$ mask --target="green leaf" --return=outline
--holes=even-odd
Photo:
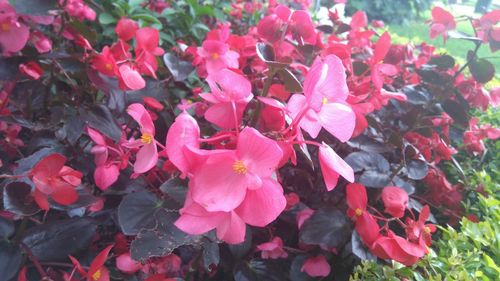
[[[87,249],[96,233],[97,225],[93,219],[87,218],[75,218],[71,219],[54,221],[29,229],[22,241],[40,261],[54,261],[66,259],[68,255],[72,255],[83,249]]]
[[[469,69],[472,75],[476,81],[483,84],[488,82],[489,81],[494,77],[495,73],[495,68],[493,64],[487,60],[485,59],[480,59],[476,60],[472,60],[470,64],[469,65]]]
[[[349,222],[344,214],[338,210],[327,208],[317,210],[308,220],[307,218],[300,230],[299,236],[301,241],[307,244],[316,245],[325,245],[332,248],[335,247],[341,247],[351,238],[351,227]]]
[[[111,15],[107,13],[101,13],[98,19],[101,24],[106,25],[117,22],[116,21],[116,19]]]
[[[159,211],[162,204],[160,200],[153,194],[149,192],[143,191],[129,194],[124,197],[118,208],[118,221],[123,233],[126,235],[136,235],[143,229],[152,229],[155,225],[155,220],[154,216],[157,211]]]
[[[298,80],[288,69],[284,68],[278,71],[278,74],[281,79],[284,83],[286,91],[288,91],[294,93],[298,93],[303,91],[302,85],[301,84]]]
[[[154,217],[157,225],[151,229],[145,229],[140,232],[130,246],[131,256],[134,260],[141,261],[146,260],[152,257],[160,257],[165,256],[173,252],[177,248],[183,245],[197,243],[200,237],[187,234],[178,229],[174,224],[174,223],[178,216],[177,213],[167,211],[163,209],[155,213]]]

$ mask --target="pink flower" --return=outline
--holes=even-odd
[[[7,55],[17,52],[23,49],[27,42],[29,38],[29,28],[25,25],[18,21],[18,17],[14,8],[6,1],[0,1],[0,47],[2,54]]]
[[[296,218],[297,224],[299,229],[300,229],[304,222],[308,219],[314,214],[314,210],[309,208],[305,208],[297,213]]]
[[[432,22],[430,30],[430,38],[433,39],[437,37],[437,36],[441,34],[443,38],[443,41],[446,41],[447,36],[446,35],[446,31],[456,29],[456,23],[454,18],[452,14],[442,8],[438,7],[434,7],[432,10]]]
[[[48,197],[50,197],[57,203],[64,205],[70,205],[77,201],[79,195],[74,188],[81,184],[82,173],[64,165],[66,161],[66,157],[60,154],[54,153],[45,157],[36,164],[30,172],[29,176],[35,186],[34,198],[39,207],[44,210],[49,210],[49,206]]]
[[[353,170],[343,159],[338,156],[332,148],[323,142],[319,148],[319,152],[318,154],[320,165],[327,190],[330,191],[335,187],[338,181],[339,175],[341,175],[350,182],[354,182],[354,174]]]
[[[186,155],[184,151],[185,146],[189,146],[192,148],[199,148],[200,129],[195,119],[186,112],[184,110],[175,120],[175,121],[169,129],[166,139],[166,149],[169,160],[182,172],[184,177],[190,169],[190,159]]]
[[[139,27],[138,23],[135,21],[131,19],[126,18],[122,17],[118,22],[116,26],[115,31],[117,35],[121,40],[128,41],[134,37]]]
[[[137,70],[131,64],[125,63],[119,66],[117,75],[118,75],[120,89],[127,90],[138,90],[143,88],[147,85],[144,79]]]
[[[158,47],[160,38],[159,31],[150,27],[146,27],[136,30],[136,47],[135,51],[136,55],[136,61],[139,71],[143,74],[156,78],[156,71],[158,67],[156,56],[160,56],[163,55],[164,51],[162,48]]]
[[[20,72],[25,75],[32,80],[37,80],[44,75],[44,73],[43,69],[39,66],[37,62],[33,61],[31,61],[25,64],[20,64],[19,67]]]
[[[383,189],[381,197],[385,207],[385,212],[391,215],[396,218],[400,218],[404,216],[405,210],[408,204],[408,196],[407,192],[403,189],[395,186],[388,186]]]
[[[193,201],[189,192],[184,206],[180,211],[181,217],[174,223],[178,228],[187,233],[197,235],[205,233],[215,228],[218,238],[230,244],[238,244],[243,242],[245,238],[246,224],[259,227],[263,227],[275,220],[286,206],[286,200],[283,194],[283,190],[279,183],[271,179],[263,179],[260,188],[247,191],[245,197],[239,206],[233,210],[227,212],[221,211],[209,212],[199,204]]]
[[[134,141],[128,145],[132,147],[140,147],[140,148],[136,155],[136,160],[134,164],[134,172],[138,174],[144,173],[148,171],[155,166],[158,160],[158,153],[156,144],[154,136],[155,136],[155,128],[150,116],[148,112],[143,105],[138,103],[130,104],[127,109],[127,113],[139,124],[141,133],[142,133],[140,140]]]
[[[190,182],[192,185],[192,196],[193,200],[202,206],[208,211],[212,212],[219,211],[230,212],[240,205],[245,197],[248,190],[258,190],[262,187],[264,181],[279,185],[275,180],[271,178],[281,159],[283,154],[281,149],[275,141],[265,137],[253,128],[247,127],[240,133],[237,144],[236,150],[226,150],[219,153],[210,155],[199,169],[193,172],[192,178]]]
[[[345,70],[340,59],[334,55],[329,55],[323,59],[319,58],[316,59],[305,79],[304,84],[304,95],[295,94],[290,99],[288,103],[288,108],[294,121],[299,123],[300,127],[310,134],[311,137],[316,138],[322,127],[343,142],[347,141],[352,135],[355,125],[355,114],[352,109],[346,102],[349,91],[347,87]]]
[[[31,42],[35,47],[39,53],[46,53],[51,51],[52,49],[52,41],[46,36],[42,33],[37,31],[33,31],[31,34],[30,39]]]
[[[239,59],[239,54],[236,52],[229,49],[229,45],[223,42],[215,40],[205,40],[202,45],[203,46],[197,48],[197,54],[204,60],[206,69],[209,75],[210,74],[226,68],[238,68],[239,66],[238,57]]]
[[[281,238],[279,237],[274,237],[271,241],[261,244],[257,246],[257,249],[261,251],[261,256],[263,259],[267,259],[271,258],[272,259],[285,258],[289,257],[287,252],[283,250],[283,242]]]
[[[205,113],[205,118],[210,122],[224,129],[239,127],[245,109],[248,103],[253,97],[251,90],[251,84],[245,77],[232,71],[227,69],[223,69],[208,76],[206,80],[210,87],[212,93],[205,93],[200,95],[203,99],[212,104]]]
[[[325,277],[329,275],[330,274],[331,268],[328,262],[324,256],[323,255],[319,255],[317,256],[308,258],[304,263],[301,268],[301,272],[306,272],[309,276],[314,277]]]
[[[141,269],[142,267],[141,263],[136,261],[132,259],[129,253],[124,253],[116,258],[116,267],[122,272],[129,274],[133,274]]]

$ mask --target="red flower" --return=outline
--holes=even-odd
[[[66,161],[66,157],[60,154],[55,153],[45,157],[34,166],[29,175],[35,186],[35,192],[34,194],[35,200],[41,209],[48,210],[49,206],[48,197],[50,197],[57,203],[64,205],[71,205],[79,198],[75,188],[81,184],[82,173],[64,165]]]
[[[44,75],[44,71],[35,61],[31,61],[25,64],[20,64],[19,67],[20,72],[25,75],[32,80],[37,80],[42,76]]]
[[[373,244],[371,248],[372,252],[377,256],[383,259],[392,259],[403,264],[407,266],[411,266],[427,253],[427,247],[418,243],[414,243],[394,234],[393,232],[389,231],[388,236],[382,236],[376,240]]]
[[[456,29],[456,23],[454,18],[452,14],[445,10],[439,7],[434,7],[432,11],[432,22],[430,32],[430,37],[433,39],[441,34],[443,38],[443,41],[446,41],[447,36],[446,35],[446,31]]]
[[[347,215],[355,220],[355,227],[357,231],[361,237],[364,243],[369,246],[379,237],[379,227],[376,221],[371,214],[367,212],[367,196],[365,187],[361,184],[355,183],[351,183],[346,186],[346,194],[347,204],[349,208],[347,211]]]
[[[122,17],[118,22],[116,26],[115,31],[120,39],[124,41],[128,41],[134,37],[137,30],[138,30],[139,26],[137,22],[131,19],[126,18]]]
[[[394,186],[388,186],[383,189],[381,197],[385,207],[385,212],[393,216],[394,217],[399,218],[403,217],[408,203],[408,195],[406,191],[401,188]]]
[[[412,241],[422,243],[427,246],[430,246],[432,242],[431,233],[436,232],[436,227],[432,224],[424,224],[428,219],[430,215],[430,210],[428,204],[421,209],[418,221],[414,221],[408,218],[406,222],[408,226],[406,229],[406,233],[409,240]]]
[[[86,277],[87,281],[110,281],[109,271],[104,265],[108,257],[110,252],[113,245],[110,245],[104,249],[93,259],[87,272],[83,268],[79,262],[74,257],[70,256],[69,257],[76,269],[82,276]]]

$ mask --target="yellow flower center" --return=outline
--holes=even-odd
[[[244,162],[240,160],[236,160],[238,161],[235,161],[232,167],[234,172],[238,174],[246,174],[247,172],[247,168],[244,163]]]
[[[147,133],[143,133],[141,136],[141,142],[145,144],[151,144],[153,141],[153,136],[151,134]]]
[[[430,234],[431,233],[431,229],[428,227],[424,227],[424,231],[426,234]]]
[[[328,100],[325,96],[322,100],[323,105],[326,105],[328,102]]]
[[[107,63],[106,65],[105,63],[105,68],[108,70],[112,70],[113,68],[112,64],[111,63]]]
[[[8,23],[2,23],[1,26],[2,31],[6,32],[10,30],[10,24]]]
[[[211,56],[213,60],[214,58],[214,60],[219,58],[219,54],[217,53],[212,53]]]
[[[355,209],[355,215],[358,217],[362,215],[363,213],[363,212],[360,208],[356,208],[358,209]]]
[[[96,281],[99,280],[100,276],[101,278],[101,271],[100,269],[98,270],[93,274],[92,275],[92,279]]]

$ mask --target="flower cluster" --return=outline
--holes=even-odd
[[[235,1],[229,5],[204,6],[196,1],[59,0],[33,4],[36,11],[0,0],[0,50],[6,59],[0,65],[0,183],[3,199],[0,223],[7,231],[0,252],[15,260],[24,252],[23,266],[11,270],[21,281],[38,274],[41,279],[103,281],[120,278],[153,281],[187,277],[198,280],[227,279],[225,274],[248,279],[282,280],[315,277],[347,276],[353,265],[343,262],[344,257],[390,259],[410,267],[430,251],[435,224],[454,224],[465,213],[462,203],[472,188],[458,162],[464,151],[485,157],[489,140],[499,139],[500,130],[469,116],[470,108],[485,110],[500,103],[500,88],[484,89],[494,75],[491,63],[477,52],[484,43],[497,50],[499,14],[496,10],[477,19],[466,16],[456,18],[442,8],[433,8],[430,29],[431,37],[442,36],[446,40],[461,36],[477,45],[460,67],[451,56],[438,53],[432,45],[394,44],[382,21],[369,21],[364,11],[356,11],[348,22],[335,7],[318,22],[308,11],[311,1],[297,0],[289,7],[273,1]],[[467,36],[452,32],[462,20],[471,22],[476,35]],[[452,164],[458,167],[463,179],[446,178]]]

